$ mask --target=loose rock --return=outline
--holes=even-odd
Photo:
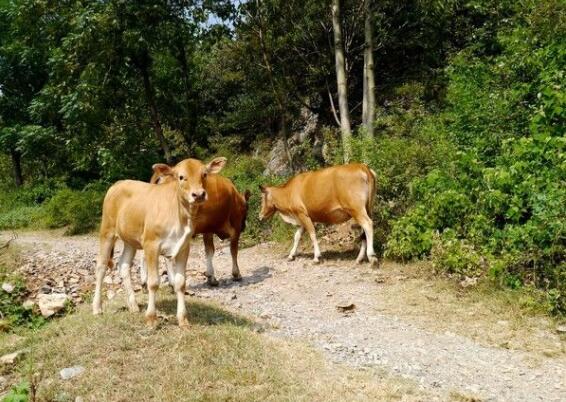
[[[63,310],[69,298],[66,294],[60,293],[54,293],[50,294],[38,294],[38,304],[42,315],[47,318]]]
[[[11,283],[5,282],[2,285],[2,290],[3,290],[8,293],[12,293],[15,287]]]
[[[356,307],[354,303],[348,302],[342,302],[338,304],[337,303],[336,307],[339,311],[344,312],[353,311]]]
[[[81,366],[75,366],[71,367],[65,368],[60,371],[60,375],[61,379],[66,380],[70,379],[79,375],[83,372],[84,372],[85,368]]]
[[[17,361],[21,356],[21,355],[25,352],[21,350],[8,354],[4,355],[0,357],[0,364],[5,365],[11,365],[17,362]]]

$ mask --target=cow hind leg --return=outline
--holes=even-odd
[[[100,241],[99,252],[96,264],[96,286],[93,301],[93,314],[102,314],[102,287],[107,268],[111,261],[113,249],[115,244],[115,238],[112,234],[107,236],[101,237]]]
[[[295,258],[299,245],[302,236],[304,232],[304,227],[300,226],[296,231],[294,235],[294,243],[292,248],[289,254],[288,259],[289,261],[293,261]]]
[[[230,248],[232,260],[232,276],[234,281],[240,281],[242,278],[238,264],[237,255],[238,257],[239,236],[236,236],[231,238],[230,243]]]
[[[356,259],[356,263],[362,263],[365,257],[366,253],[367,242],[366,240],[365,233],[364,231],[360,237],[361,243],[360,251]]]
[[[365,238],[366,247],[366,251],[369,262],[374,266],[378,266],[378,260],[375,254],[373,243],[373,223],[367,213],[364,207],[361,212],[352,215],[356,221],[362,228],[364,232],[362,237]],[[358,262],[360,261],[359,259],[362,250],[360,250],[360,255],[358,255]],[[364,247],[362,239],[362,245],[361,249],[365,248]]]
[[[136,252],[136,249],[124,242],[124,248],[120,258],[119,265],[119,269],[120,275],[122,279],[123,285],[126,294],[128,309],[129,307],[130,312],[139,312],[139,307],[136,301],[135,294],[132,284],[131,279],[131,265]]]
[[[218,286],[218,282],[215,276],[214,268],[212,262],[215,250],[214,246],[213,235],[212,233],[203,234],[203,239],[205,247],[206,258],[207,268],[206,274],[207,280],[208,285],[213,286]]]
[[[309,235],[313,244],[314,254],[313,263],[320,263],[321,254],[317,239],[314,225],[311,219],[306,215],[300,214],[298,217],[302,225]]]

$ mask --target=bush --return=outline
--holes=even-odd
[[[440,235],[436,233],[432,240],[431,258],[432,264],[435,270],[451,275],[455,275],[460,278],[471,277],[478,277],[486,273],[487,260],[475,248],[472,244],[465,240],[460,239],[456,237],[455,233],[449,230]]]
[[[42,207],[41,218],[43,226],[50,228],[68,227],[66,233],[70,235],[84,233],[95,229],[100,219],[101,215],[104,193],[93,190],[75,191],[68,189],[63,189],[56,194]]]
[[[36,223],[41,210],[39,206],[17,206],[12,209],[0,214],[0,229],[4,230],[9,229],[14,229],[33,227]]]
[[[25,402],[29,401],[30,393],[30,384],[26,381],[22,381],[12,387],[8,393],[6,394],[2,400],[4,402]]]
[[[462,275],[479,275],[489,273],[501,285],[513,288],[532,286],[546,290],[553,313],[566,313],[566,184],[563,180],[566,176],[566,97],[563,90],[566,83],[561,64],[566,56],[566,49],[558,39],[561,35],[547,33],[563,29],[552,22],[563,10],[557,2],[549,1],[529,2],[520,8],[510,24],[503,27],[498,34],[498,52],[489,56],[473,45],[456,56],[447,70],[449,81],[447,92],[448,107],[433,122],[457,150],[447,163],[412,181],[407,199],[413,204],[402,218],[395,221],[387,245],[386,254],[406,259],[421,257],[430,254],[436,267],[443,272]],[[431,233],[440,232],[439,237],[431,240]],[[540,18],[540,12],[549,18]]]

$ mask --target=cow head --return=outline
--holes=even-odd
[[[154,176],[151,178],[156,177],[158,183],[174,180],[177,184],[178,191],[183,199],[190,204],[204,202],[207,198],[207,194],[205,190],[206,181],[208,174],[214,174],[219,172],[225,166],[227,159],[223,157],[216,157],[206,165],[200,161],[195,159],[185,159],[173,167],[163,164],[153,164]]]
[[[261,207],[259,215],[259,219],[262,221],[271,218],[277,210],[275,205],[273,199],[271,192],[271,188],[266,186],[260,185],[259,187],[261,191],[262,195],[261,203]]]

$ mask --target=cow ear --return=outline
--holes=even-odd
[[[215,158],[206,165],[206,169],[208,173],[213,174],[220,172],[227,162],[227,158],[223,157],[219,157]]]
[[[244,195],[243,193],[246,203],[247,203],[251,195],[251,192],[249,190],[245,190]]]
[[[152,168],[154,172],[154,177],[157,173],[158,176],[169,176],[174,174],[172,169],[169,165],[161,163],[153,164]]]

